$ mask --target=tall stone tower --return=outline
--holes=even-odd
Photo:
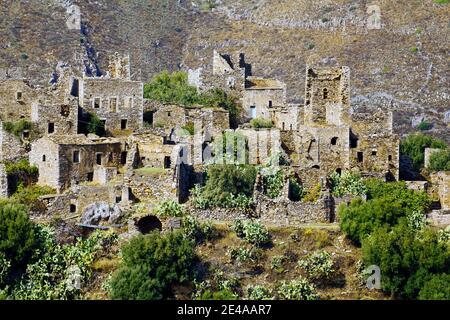
[[[304,121],[305,125],[314,126],[335,125],[337,126],[350,124],[350,104],[349,100],[350,92],[350,71],[348,67],[332,68],[314,68],[306,66],[306,85]]]

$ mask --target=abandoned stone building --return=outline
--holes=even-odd
[[[234,56],[226,54],[222,54],[214,50],[213,54],[212,65],[205,66],[195,70],[188,70],[188,79],[190,84],[201,90],[205,90],[213,88],[219,88],[238,98],[241,102],[247,121],[256,118],[272,119],[276,110],[286,106],[286,84],[278,80],[252,76],[251,65],[245,62],[245,57],[243,53]]]
[[[15,161],[26,158],[39,168],[38,184],[50,186],[56,190],[56,194],[43,197],[49,214],[61,214],[89,220],[87,216],[104,209],[111,217],[137,203],[147,204],[169,199],[184,203],[193,185],[204,181],[209,159],[224,159],[213,146],[224,146],[223,152],[242,144],[236,155],[238,162],[264,166],[281,155],[285,161],[279,166],[283,170],[284,184],[282,194],[275,200],[266,198],[258,188],[262,180],[260,171],[255,186],[255,215],[264,222],[285,225],[334,221],[334,209],[339,202],[349,199],[332,199],[326,184],[326,177],[332,172],[356,169],[366,176],[395,180],[399,179],[399,138],[393,133],[393,114],[379,110],[371,113],[352,112],[350,104],[350,72],[348,67],[330,68],[315,68],[307,66],[304,105],[288,103],[286,85],[278,80],[252,76],[251,65],[245,62],[244,54],[226,55],[214,51],[212,63],[188,72],[189,83],[201,90],[220,88],[237,98],[243,110],[238,125],[230,128],[230,112],[220,108],[197,106],[188,107],[145,100],[143,96],[143,82],[132,80],[129,56],[113,55],[104,76],[75,78],[68,72],[48,91],[31,88],[24,79],[0,80],[0,116],[3,121],[16,121],[23,119],[33,122],[40,137],[31,143],[31,152],[27,135],[17,136],[3,130],[0,120],[0,161]],[[100,138],[94,135],[78,134],[80,112],[95,113],[104,123],[107,130],[114,138]],[[313,204],[289,200],[289,180],[292,176],[307,190],[320,183],[322,191],[319,200]],[[449,173],[440,173],[432,177],[443,210],[449,210]],[[199,217],[228,220],[243,217],[243,212],[224,210],[197,211]],[[272,120],[272,128],[255,128],[248,122],[256,118]],[[4,194],[6,180],[4,166],[0,165],[0,194]],[[244,138],[241,142],[227,139],[224,145],[220,141],[228,133]],[[149,119],[144,128],[144,111],[150,115]],[[427,150],[426,164],[433,150]]]
[[[0,79],[0,117],[3,121],[16,122],[22,119],[30,119],[31,107],[39,95],[38,90],[30,86],[29,82],[24,79]]]
[[[110,139],[94,137],[88,137],[81,134],[79,135],[51,136],[41,138],[33,142],[29,156],[30,164],[38,166],[39,172],[39,177],[38,184],[50,186],[58,192],[62,192],[71,186],[83,182],[95,182],[104,184],[117,174],[118,165],[125,164],[126,156],[123,145],[119,140],[111,138]]]
[[[27,140],[26,133],[19,137],[10,132],[6,131],[3,126],[5,125],[0,120],[0,162],[4,161],[5,162],[16,162],[22,159],[26,159],[28,151],[27,146],[24,142],[24,138],[26,142]]]
[[[136,156],[139,159],[132,159],[132,161],[140,167],[163,168],[167,169],[169,168],[173,168],[177,162],[180,150],[183,146],[176,144],[170,140],[164,130],[160,129],[144,129],[130,135],[127,142],[131,148],[136,148]]]
[[[248,120],[255,118],[263,118],[272,120],[274,127],[278,129],[279,143],[274,137],[270,142],[265,138],[266,132],[249,128],[244,123],[242,132],[247,137],[250,151],[261,147],[264,155],[268,149],[274,152],[284,152],[290,160],[290,164],[308,187],[315,184],[332,172],[357,168],[365,175],[382,177],[391,180],[399,179],[399,139],[392,131],[392,113],[380,111],[371,114],[350,112],[350,71],[348,67],[330,68],[318,68],[306,67],[305,105],[288,104],[286,97],[286,86],[278,80],[253,77],[250,72],[241,72],[244,76],[243,90],[239,92],[243,108]],[[232,57],[214,52],[212,68],[213,74],[222,78],[221,85],[224,89],[227,77],[243,67],[243,55],[240,56],[240,64],[234,64]],[[208,87],[208,83],[218,83],[217,79],[209,76],[205,68],[201,70],[203,75],[201,86]],[[266,159],[257,152],[250,152],[250,163],[263,163]],[[268,148],[279,144],[282,148]]]
[[[107,75],[100,77],[88,77],[84,75],[79,84],[79,104],[83,111],[94,113],[104,122],[106,130],[114,135],[118,135],[142,128],[143,124],[143,82],[131,80],[130,70],[129,57],[124,58],[117,55],[113,55]]]
[[[55,103],[49,102],[48,103],[42,102],[36,102],[32,104],[31,113],[31,119],[40,134],[45,135],[76,135],[78,132],[78,103],[77,99],[73,98],[66,104]]]

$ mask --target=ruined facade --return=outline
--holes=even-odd
[[[76,135],[78,132],[78,103],[76,99],[71,99],[67,104],[53,103],[45,103],[37,102],[32,104],[31,113],[31,121],[32,121],[41,135]]]
[[[5,79],[0,81],[0,117],[2,121],[15,122],[19,121],[22,119],[29,119],[30,117],[32,103],[36,100],[39,93],[33,88],[29,84],[25,79]]]
[[[116,171],[118,166],[124,162],[122,151],[123,150],[121,142],[115,139],[93,138],[89,138],[83,135],[78,135],[74,136],[50,136],[39,139],[33,143],[29,156],[30,164],[35,165],[39,168],[39,177],[38,184],[52,187],[60,193],[73,185],[83,182],[105,182],[103,177],[108,175],[107,171]],[[115,175],[109,173],[109,177]]]
[[[90,77],[84,76],[79,85],[79,104],[83,111],[96,114],[104,123],[107,131],[113,134],[119,134],[140,129],[143,125],[143,83],[139,81],[132,81],[130,74],[129,57],[121,57],[116,54],[111,59],[108,76],[98,77]]]

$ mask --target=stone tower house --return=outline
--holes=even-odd
[[[349,98],[350,94],[350,69],[344,66],[339,68],[331,68],[321,69],[306,67],[306,81],[304,117],[305,125],[346,125],[350,124],[349,114],[350,106]]]

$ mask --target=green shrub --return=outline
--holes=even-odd
[[[260,285],[257,285],[253,286],[248,286],[247,289],[247,296],[249,300],[272,300],[273,296],[270,290],[266,286]]]
[[[176,202],[172,200],[167,200],[158,204],[153,210],[154,214],[161,217],[179,217],[183,216],[183,210],[181,205]]]
[[[232,248],[229,252],[229,253],[231,260],[236,262],[239,264],[253,263],[257,262],[260,257],[260,253],[257,248],[253,247],[249,248],[243,247],[239,247],[237,248]]]
[[[330,253],[323,251],[315,251],[305,259],[299,260],[298,263],[299,267],[305,270],[310,278],[311,279],[315,280],[319,279],[323,280],[325,279],[329,279],[334,272],[334,261]]]
[[[10,271],[11,266],[11,262],[7,259],[6,255],[2,252],[0,252],[0,288],[5,288],[5,282],[7,278]]]
[[[433,171],[450,171],[450,148],[446,148],[448,149],[438,151],[431,154],[429,161],[429,165],[428,168]]]
[[[434,124],[424,121],[423,121],[416,127],[421,131],[426,131],[432,129],[433,125]]]
[[[46,195],[50,194],[54,194],[57,192],[53,188],[46,186],[32,185],[25,187],[20,184],[16,191],[10,199],[16,202],[25,205],[33,212],[42,212],[45,210],[46,206],[43,202],[39,200],[40,197]]]
[[[405,216],[405,213],[397,202],[392,202],[383,198],[379,199],[375,199],[367,202],[360,199],[355,199],[347,206],[344,204],[338,208],[338,212],[340,219],[340,227],[347,237],[357,244],[368,235],[378,228],[386,226],[393,226],[397,224],[400,218]]]
[[[4,122],[3,125],[3,129],[7,132],[12,134],[20,138],[22,137],[23,132],[27,130],[31,132],[35,130],[33,123],[30,122],[24,119],[22,119],[16,122]]]
[[[270,264],[271,270],[273,270],[278,273],[280,273],[284,272],[284,263],[286,262],[286,258],[284,256],[280,255],[276,255],[271,258],[271,260]]]
[[[192,136],[195,134],[195,126],[193,122],[188,122],[186,125],[182,126],[182,129],[186,131]]]
[[[37,166],[33,165],[30,165],[29,161],[24,159],[21,160],[17,162],[4,162],[5,167],[5,171],[7,175],[17,175],[24,174],[28,175],[33,176],[38,174],[38,170]]]
[[[243,209],[250,208],[252,204],[251,198],[256,177],[256,171],[253,166],[241,165],[210,165],[208,167],[206,184],[204,188],[198,187],[194,188],[193,193],[193,201],[195,205],[201,208],[214,207],[239,208]]]
[[[387,183],[377,179],[369,179],[365,181],[367,189],[367,199],[385,199],[389,201],[398,203],[405,211],[410,213],[415,211],[425,213],[431,204],[432,201],[425,191],[416,191],[409,189],[404,181]]]
[[[79,113],[78,128],[78,132],[84,134],[95,134],[101,137],[106,135],[106,130],[105,125],[96,114],[88,112],[80,111]]]
[[[233,98],[229,96],[221,89],[213,89],[202,93],[198,93],[196,88],[188,84],[188,78],[187,73],[182,71],[170,73],[164,71],[154,76],[155,77],[149,82],[144,85],[144,97],[148,99],[166,103],[176,104],[184,106],[189,106],[200,105],[208,107],[219,107],[229,111],[231,118],[235,118],[238,110]]]
[[[113,299],[140,300],[149,300],[166,298],[171,295],[170,289],[173,284],[179,283],[192,278],[193,265],[196,258],[194,248],[191,241],[187,239],[179,232],[173,232],[162,235],[158,233],[154,232],[143,236],[141,235],[134,238],[122,248],[122,255],[123,261],[121,267],[114,274],[111,280],[110,285],[111,291],[109,296]]]
[[[419,133],[415,134],[409,135],[406,139],[401,142],[400,149],[401,154],[408,156],[412,161],[414,168],[418,170],[423,167],[424,163],[424,152],[425,148],[435,148],[446,149],[446,143],[442,140],[436,139],[431,136]]]
[[[257,129],[260,128],[271,128],[273,127],[273,123],[272,120],[268,119],[260,118],[255,118],[250,121],[251,126]]]
[[[264,187],[264,193],[269,197],[273,199],[279,197],[281,194],[283,189],[284,183],[284,175],[282,170],[279,170],[275,172],[275,173],[263,175]]]
[[[382,272],[381,283],[382,289],[394,296],[402,296],[408,298],[415,298],[433,274],[448,272],[448,268],[450,261],[450,252],[448,244],[440,242],[437,232],[430,229],[426,229],[418,234],[404,223],[401,223],[390,230],[387,228],[379,228],[362,241],[363,260],[366,266],[373,265],[379,266]]]
[[[185,216],[182,222],[183,230],[183,234],[185,238],[195,242],[200,243],[206,240],[211,240],[215,235],[215,230],[211,222],[202,223],[198,221],[195,217],[191,216]]]
[[[247,242],[258,246],[262,246],[270,242],[270,235],[266,227],[259,222],[254,221],[250,220],[240,221],[241,220],[236,220],[233,226],[233,231],[235,231],[238,237],[242,238]]]
[[[3,254],[5,259],[9,260],[13,266],[23,266],[29,259],[36,244],[35,224],[30,220],[25,206],[16,203],[2,202],[0,205],[0,254]]]
[[[281,282],[281,284],[278,288],[277,292],[279,299],[290,300],[314,300],[318,299],[315,289],[316,288],[305,279],[300,277],[295,280]]]
[[[318,198],[319,199],[321,192],[321,186],[322,185],[318,184],[317,185],[310,189],[303,198],[302,201],[307,202],[317,202]]]
[[[238,300],[238,296],[230,290],[226,289],[223,289],[218,291],[212,292],[212,291],[208,289],[200,296],[198,300],[219,300],[223,301],[232,300]]]
[[[363,195],[367,192],[364,182],[363,182],[359,173],[355,173],[345,170],[340,174],[336,172],[331,173],[329,177],[331,184],[331,190],[333,195],[339,197],[347,195]]]
[[[423,286],[419,293],[419,300],[450,300],[450,274],[445,274],[433,275]]]
[[[11,295],[12,299],[25,300],[55,300],[80,298],[80,289],[77,285],[85,285],[92,276],[91,266],[99,251],[106,249],[117,241],[117,235],[110,232],[95,231],[87,240],[80,239],[74,244],[61,245],[56,242],[54,232],[51,228],[38,225],[37,230],[38,245],[28,266],[25,273],[14,286]]]

